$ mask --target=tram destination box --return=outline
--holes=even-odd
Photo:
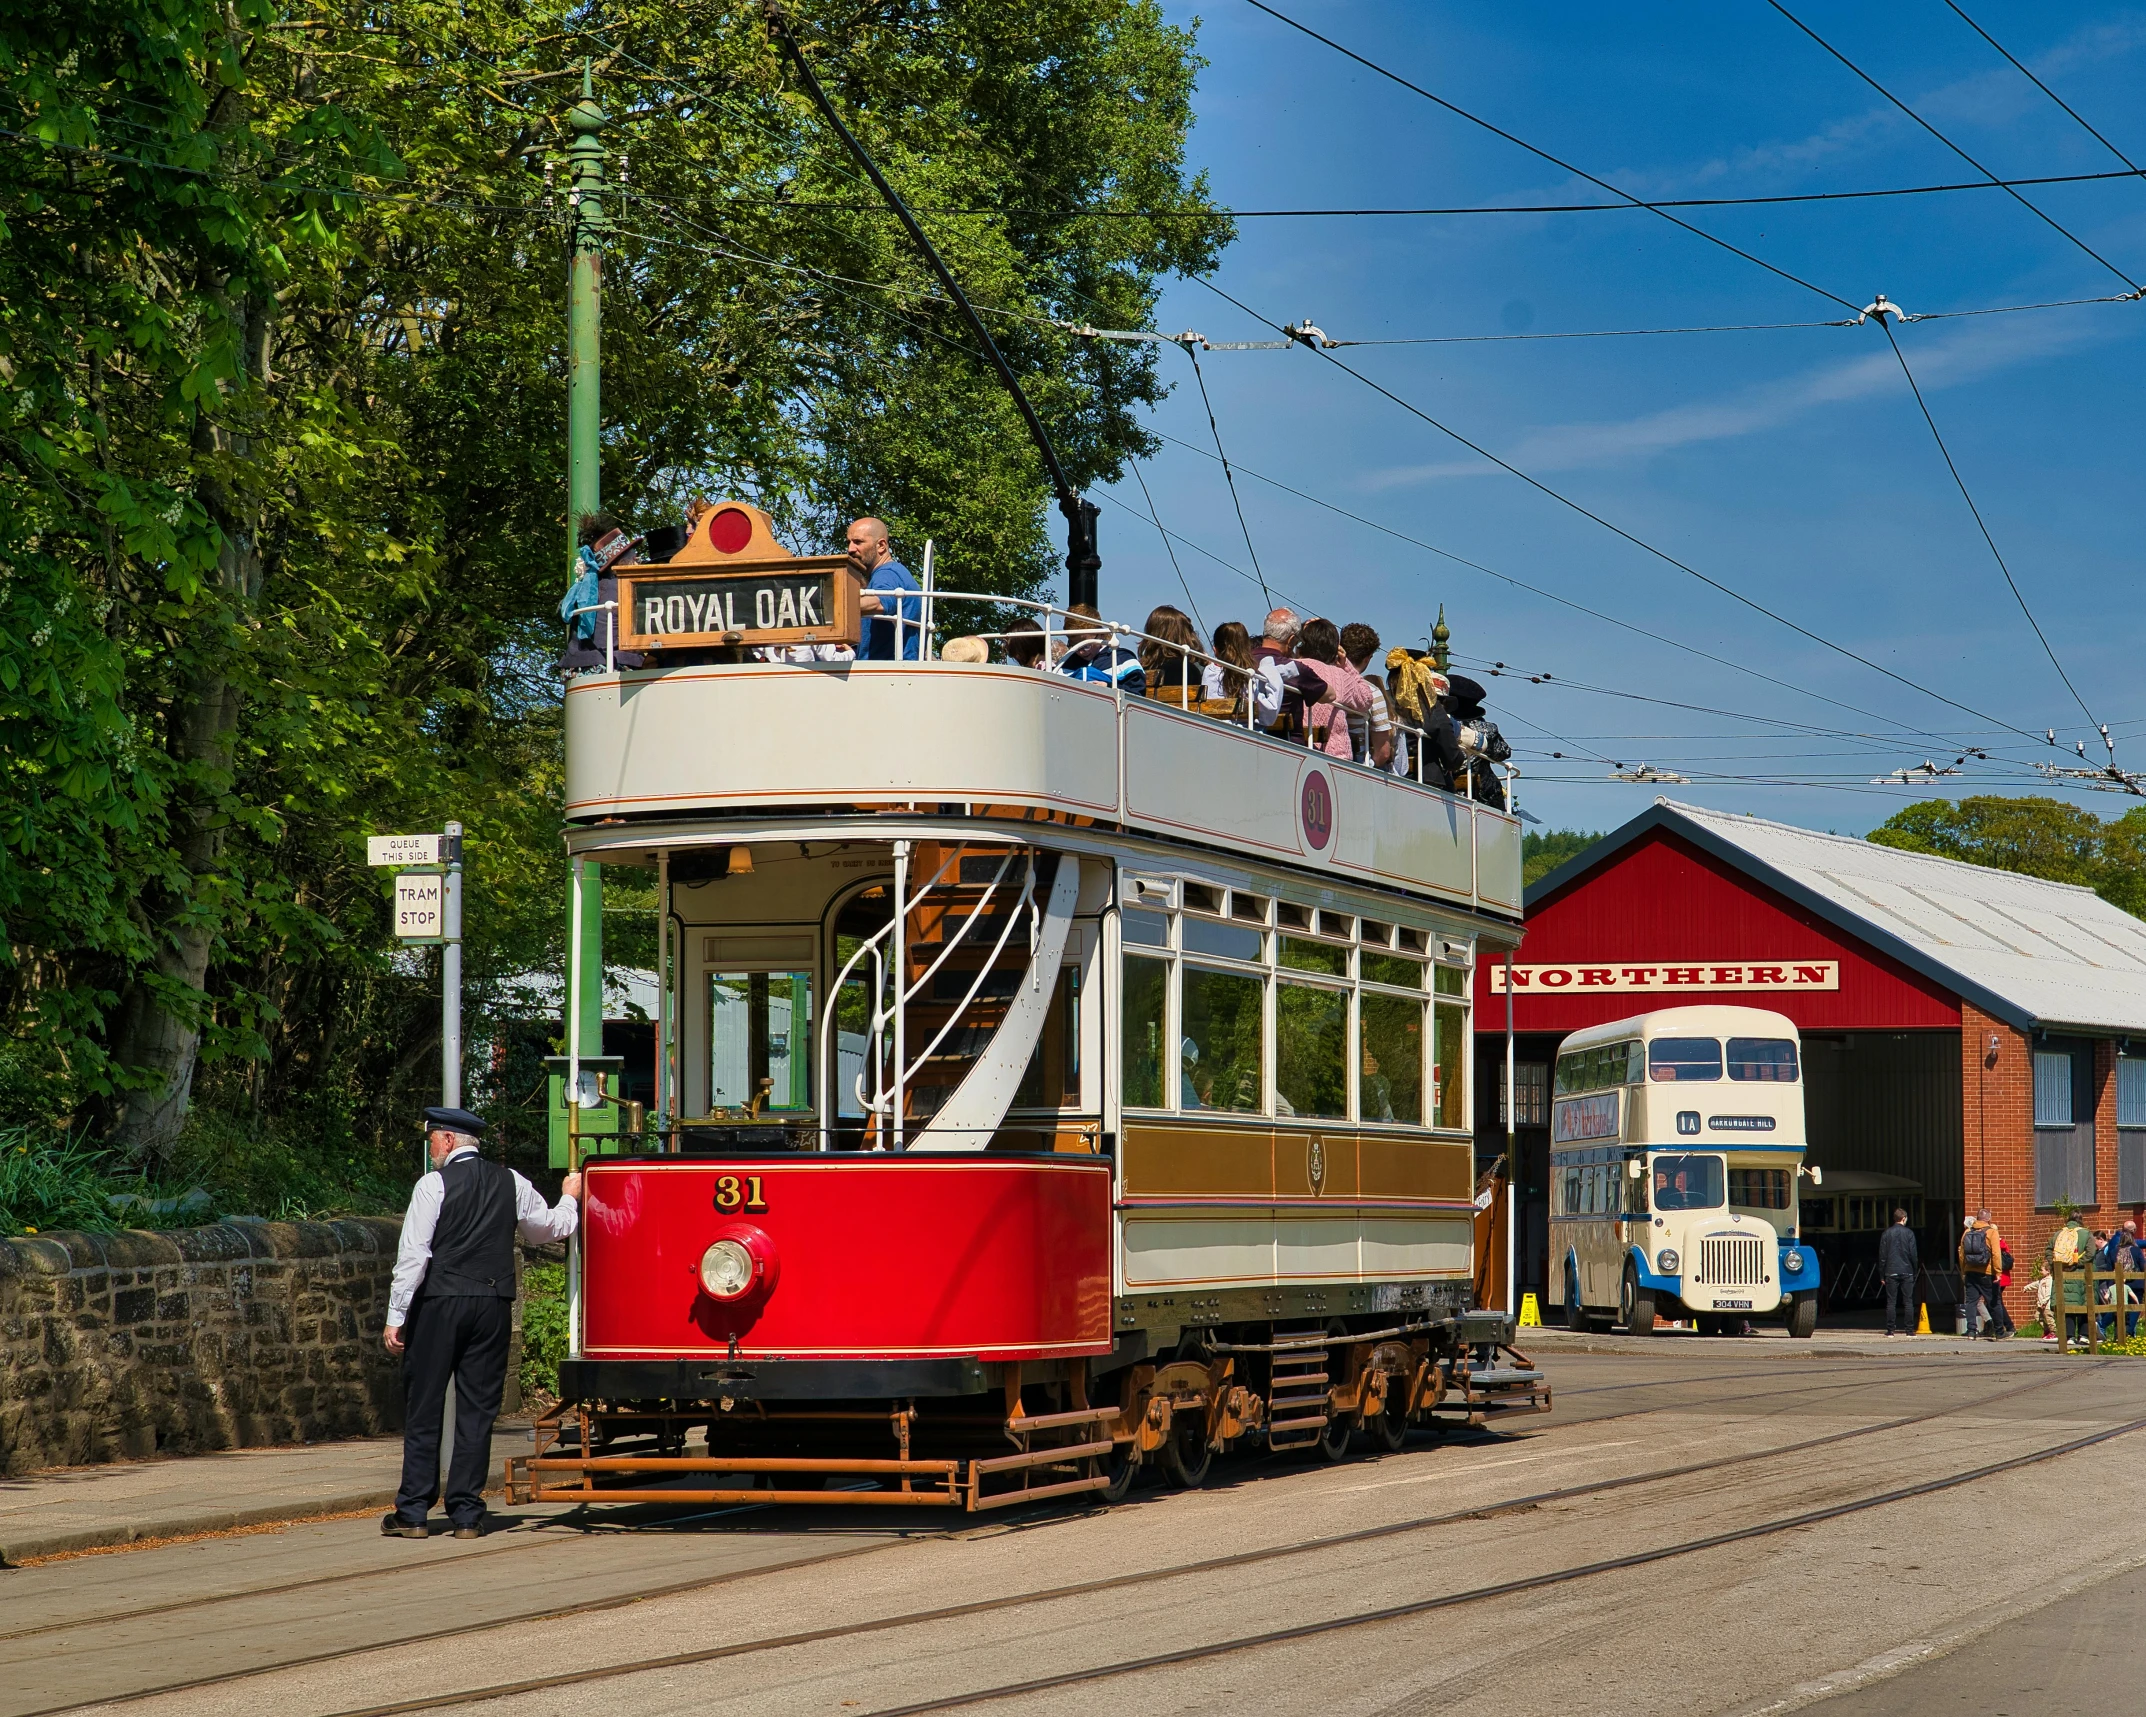
[[[798,557],[743,564],[618,568],[619,648],[634,651],[729,645],[856,644],[860,635],[859,580],[844,556]]]

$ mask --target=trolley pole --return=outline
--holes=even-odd
[[[448,1108],[462,1107],[463,1032],[462,1027],[462,900],[463,896],[462,825],[457,821],[448,821],[444,829],[446,873],[444,878],[442,924],[442,1105]]]
[[[582,98],[567,116],[575,135],[569,147],[571,219],[568,338],[568,448],[567,577],[570,584],[577,567],[581,520],[601,507],[600,439],[601,417],[600,366],[601,252],[609,223],[603,204],[605,147],[599,139],[607,118],[594,99],[591,61],[584,59]],[[567,1035],[579,1044],[578,1054],[602,1053],[603,983],[602,887],[600,866],[577,860],[573,866],[568,943],[574,963],[566,989],[573,1012]]]

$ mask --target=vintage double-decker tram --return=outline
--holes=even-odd
[[[576,1041],[556,1086],[562,1155],[588,1161],[561,1406],[509,1474],[514,1495],[546,1499],[863,1502],[976,1509],[1061,1493],[1122,1494],[1144,1464],[1196,1485],[1216,1454],[1247,1445],[1343,1458],[1357,1438],[1397,1448],[1409,1427],[1547,1407],[1542,1375],[1511,1350],[1511,1313],[1481,1308],[1468,1018],[1472,966],[1518,944],[1520,829],[1506,811],[1165,702],[1010,664],[751,659],[765,632],[794,644],[854,635],[855,577],[836,561],[790,558],[754,509],[730,502],[707,513],[666,565],[619,568],[617,642],[648,662],[576,676],[566,690],[567,806],[577,888],[595,865],[653,872],[662,924],[656,1105],[636,1133],[591,1042]]]

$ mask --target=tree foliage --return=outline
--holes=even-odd
[[[556,606],[564,568],[564,116],[591,58],[619,193],[605,268],[603,485],[607,503],[636,523],[663,523],[689,493],[743,493],[767,505],[802,550],[835,541],[845,515],[876,511],[911,549],[933,536],[949,578],[1003,593],[1034,589],[1054,566],[1041,464],[928,274],[788,78],[753,0],[621,0],[568,14],[520,0],[405,0],[354,10],[311,0],[17,0],[0,23],[0,741],[0,913],[7,929],[0,1006],[16,1057],[48,1076],[49,1110],[88,1117],[145,1164],[171,1155],[197,1079],[213,1107],[348,1144],[399,1130],[436,1064],[437,1000],[428,966],[389,945],[382,881],[362,865],[366,831],[468,826],[468,980],[479,1013],[505,1014],[516,975],[558,969],[561,947]],[[1076,482],[1097,481],[1148,449],[1135,413],[1161,391],[1152,348],[1083,339],[1054,324],[1145,325],[1163,274],[1208,268],[1230,232],[1183,161],[1197,57],[1153,0],[809,2],[789,11],[834,100],[926,222],[1029,388]]]
[[[2107,822],[2077,804],[2046,797],[1973,796],[1957,801],[1926,801],[1905,808],[1869,834],[1871,842],[2087,887],[2121,909],[2146,918],[2146,806]]]

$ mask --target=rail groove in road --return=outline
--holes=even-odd
[[[102,1625],[135,1624],[154,1617],[331,1586],[408,1579],[409,1566],[396,1564],[213,1592],[158,1604],[62,1618],[0,1633],[0,1645],[50,1633],[73,1632]],[[485,1629],[525,1621],[555,1620],[780,1571],[798,1564],[780,1563],[684,1580],[575,1604],[497,1618],[482,1624]],[[458,1576],[480,1577],[491,1558],[577,1547],[590,1527],[572,1524],[571,1515],[558,1517],[559,1530],[577,1535],[511,1541],[456,1557],[452,1565]],[[1734,1398],[1740,1403],[1780,1396],[1834,1393],[1862,1387],[1881,1376],[1928,1366],[1932,1361],[1905,1359],[1866,1367],[1852,1380],[1807,1379],[1779,1389],[1746,1392]],[[1652,1388],[1685,1389],[1691,1385],[1779,1377],[1778,1364],[1745,1371],[1581,1387],[1560,1391],[1561,1399]],[[768,1505],[747,1505],[719,1510],[665,1515],[653,1520],[603,1523],[606,1532],[670,1531],[699,1519],[762,1512]],[[1694,1408],[1701,1404],[1682,1399],[1672,1403],[1564,1422],[1596,1424]],[[890,1538],[945,1537],[970,1529],[964,1526],[876,1528]],[[339,1650],[257,1667],[245,1673],[264,1674],[348,1654]],[[813,1559],[825,1563],[887,1547],[884,1540]],[[2004,1364],[2003,1371],[2043,1370],[2038,1359]],[[140,1698],[193,1685],[183,1683],[115,1697]],[[436,1632],[377,1644],[415,1644],[443,1636]],[[1503,1446],[1495,1441],[1446,1444],[1453,1449]],[[1239,1469],[1240,1476],[1251,1476],[1250,1466]]]
[[[1467,1508],[1232,1555],[965,1603],[507,1682],[334,1713],[332,1717],[396,1717],[924,1625],[1290,1558],[1517,1511],[1772,1460],[1977,1411],[2041,1387],[2087,1376],[2115,1360],[2052,1377],[2038,1365],[2036,1379],[1955,1405],[1859,1426],[1790,1444],[1482,1503]],[[1972,1482],[2146,1428],[2146,1417],[2081,1439],[1913,1486],[1636,1555],[1323,1622],[897,1708],[879,1717],[954,1708],[1374,1623],[1569,1581],[1780,1532]],[[39,1717],[242,1681],[393,1645],[423,1643],[415,1639],[380,1643],[23,1714]],[[515,1617],[423,1636],[425,1640],[463,1636],[538,1617]],[[614,1608],[640,1600],[635,1594],[590,1607]]]

